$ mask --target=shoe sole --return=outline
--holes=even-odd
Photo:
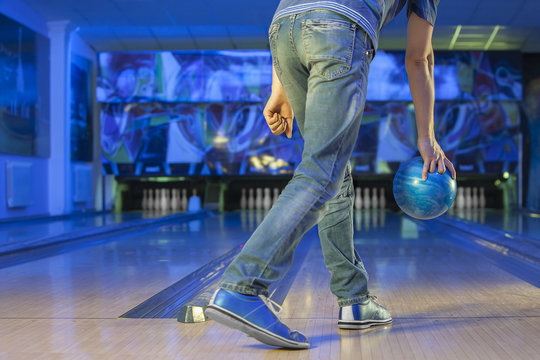
[[[259,327],[229,311],[216,305],[209,305],[206,310],[205,313],[209,318],[223,325],[239,330],[265,344],[276,347],[292,349],[305,349],[309,348],[309,343],[303,343],[297,342],[284,338]]]
[[[390,324],[392,321],[392,319],[388,320],[371,320],[362,322],[358,321],[344,321],[338,320],[338,328],[343,329],[365,329],[369,328],[373,326],[377,326]]]

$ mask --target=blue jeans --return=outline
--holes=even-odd
[[[268,287],[283,277],[292,264],[295,248],[302,237],[314,224],[319,224],[319,234],[326,265],[331,273],[331,291],[337,296],[340,307],[362,302],[368,295],[366,270],[354,248],[353,239],[353,213],[354,194],[349,160],[357,139],[365,103],[368,69],[374,53],[371,42],[364,30],[344,16],[325,10],[315,10],[278,19],[270,26],[269,35],[274,67],[285,89],[294,111],[297,124],[304,139],[302,158],[292,178],[275,204],[224,274],[220,287],[248,295],[268,295]]]

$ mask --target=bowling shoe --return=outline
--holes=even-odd
[[[371,296],[362,303],[341,307],[339,314],[338,327],[342,329],[363,329],[378,325],[388,324],[392,322],[391,316],[387,309],[378,303],[375,296]]]
[[[249,296],[227,290],[218,289],[214,294],[207,307],[205,313],[210,319],[229,327],[239,330],[267,345],[283,348],[296,349],[305,349],[309,347],[308,339],[302,334],[296,331],[291,331],[281,320],[274,307],[278,305],[267,298],[262,296]]]

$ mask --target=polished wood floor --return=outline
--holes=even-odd
[[[114,239],[108,243],[0,270],[0,359],[313,359],[540,359],[540,289],[501,269],[488,258],[473,254],[446,241],[443,234],[435,234],[394,213],[360,214],[357,218],[356,244],[370,274],[370,289],[395,317],[392,325],[361,331],[337,330],[338,306],[328,288],[329,274],[325,268],[316,233],[310,231],[304,240],[313,242],[283,305],[282,316],[287,324],[307,335],[311,342],[310,350],[290,351],[270,348],[242,334],[209,321],[202,324],[182,324],[173,319],[118,319],[120,315],[248,238],[255,218],[237,213],[204,219],[191,224],[162,226],[156,231],[143,231]]]

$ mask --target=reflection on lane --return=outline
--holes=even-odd
[[[481,209],[453,209],[448,216],[464,221],[472,222],[489,226],[500,230],[509,232],[531,238],[540,240],[540,215],[530,212],[513,210]]]
[[[61,235],[78,231],[96,228],[135,220],[159,217],[161,214],[150,214],[134,212],[132,213],[109,213],[83,214],[57,218],[43,218],[31,220],[27,220],[23,222],[17,221],[2,224],[0,228],[0,244],[22,243],[39,238],[39,239]]]
[[[161,226],[139,229],[128,234],[109,236],[105,242],[73,248],[39,260],[0,269],[0,317],[45,317],[114,318],[160,291],[181,279],[207,263],[246,241],[251,233],[242,229],[239,214],[225,214],[186,222],[171,221]]]

